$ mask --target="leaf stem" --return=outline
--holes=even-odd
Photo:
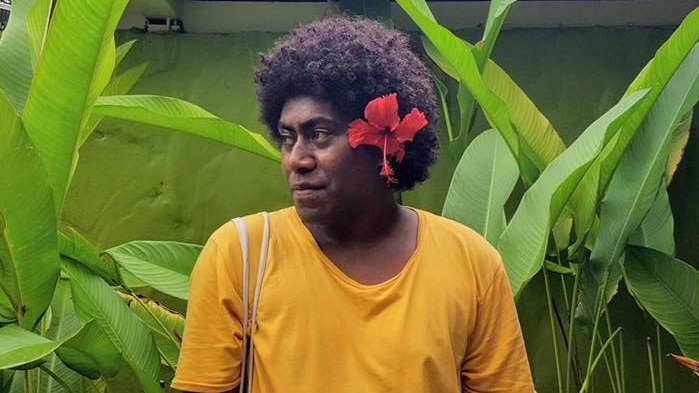
[[[621,383],[619,371],[619,366],[616,354],[616,347],[612,342],[611,346],[611,350],[612,362],[614,369],[614,378],[616,382],[616,386],[621,390]],[[606,311],[605,316],[607,328],[607,333],[611,333],[612,329],[611,328],[611,319],[608,312]],[[611,380],[611,375],[610,378]]]
[[[574,338],[575,335],[574,324],[575,319],[573,310],[575,302],[577,302],[579,289],[579,272],[575,273],[572,295],[571,296],[571,311],[569,314],[569,326],[568,349],[566,365],[566,379],[565,392],[568,393],[570,390],[570,377],[572,372],[574,372],[573,367]]]
[[[615,337],[621,332],[621,328],[617,328],[614,332],[605,342],[600,349],[600,352],[596,355],[594,360],[591,364],[585,379],[579,393],[583,393],[586,392],[589,386],[590,382],[594,369],[601,358],[606,349],[610,344]],[[592,341],[594,342],[594,338]]]
[[[651,341],[650,337],[647,337],[646,343],[648,359],[649,361],[649,368],[651,381],[651,385],[652,393],[656,393],[656,383],[654,370],[653,363],[653,359],[651,345],[650,341]]]
[[[657,357],[658,373],[658,378],[660,393],[664,393],[663,380],[663,372],[662,361],[661,348],[660,331],[659,324],[656,323],[656,338],[657,354],[656,352]]]
[[[558,341],[554,319],[553,310],[553,302],[548,275],[548,270],[545,266],[542,270],[544,279],[546,294],[551,334],[553,345],[558,388],[558,393],[563,393],[560,361],[559,354]]]

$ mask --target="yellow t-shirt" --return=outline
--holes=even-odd
[[[530,393],[534,391],[529,366],[509,285],[498,253],[475,232],[457,223],[417,209],[419,219],[417,248],[401,272],[387,281],[376,285],[363,285],[348,277],[325,256],[292,207],[271,213],[271,237],[258,312],[258,327],[254,334],[255,349],[253,393],[431,392],[489,392]],[[238,384],[241,357],[242,271],[241,253],[235,226],[228,222],[213,234],[204,248],[193,272],[184,337],[178,368],[172,386],[178,389],[201,392],[225,392]],[[257,215],[246,217],[250,237],[251,293],[254,285],[261,238],[262,218]]]

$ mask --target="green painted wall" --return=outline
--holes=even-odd
[[[104,248],[135,239],[168,239],[202,243],[211,231],[230,218],[260,210],[272,210],[290,204],[278,164],[215,143],[168,131],[124,122],[105,121],[80,151],[80,159],[64,213],[64,218]],[[520,84],[569,143],[593,120],[616,102],[625,88],[671,31],[653,28],[586,28],[513,30],[503,32],[492,57]],[[269,47],[277,35],[269,33],[243,33],[223,35],[151,34],[119,32],[119,41],[139,40],[124,64],[129,67],[144,61],[150,61],[149,71],[132,92],[162,94],[187,99],[225,118],[266,134],[258,122],[252,75],[257,53]],[[679,256],[697,264],[699,213],[695,203],[699,198],[699,144],[695,133],[690,139],[685,158],[670,189],[675,214]],[[540,393],[553,391],[555,385],[545,304],[542,300],[543,284],[536,279],[520,299],[519,308]],[[651,320],[638,312],[626,293],[613,301],[613,316],[622,316],[617,323],[624,326],[627,362],[636,366],[627,391],[649,391],[645,339],[656,334]],[[427,183],[403,197],[407,204],[439,212],[449,181],[449,163],[440,162]],[[666,358],[663,362],[667,392],[697,391],[697,380]],[[664,351],[676,351],[669,335],[663,335]],[[479,35],[477,31],[462,31],[462,35],[473,43]]]

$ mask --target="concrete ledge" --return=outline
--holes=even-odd
[[[699,5],[698,0],[621,0],[617,1],[583,0],[569,0],[551,1],[541,0],[537,1],[521,1],[514,4],[509,13],[504,28],[608,26],[675,26],[690,12]],[[183,0],[177,17],[183,21],[186,33],[218,33],[252,31],[284,32],[302,23],[317,19],[336,11],[333,3],[317,2],[271,2],[201,1]],[[455,2],[436,1],[428,3],[438,21],[449,29],[478,28],[484,25],[489,6],[489,2]],[[135,6],[129,6],[119,26],[120,29],[145,26],[145,16],[154,17],[158,15],[146,15]],[[392,5],[392,15],[397,27],[414,30],[413,24],[396,3]],[[159,3],[168,3],[173,0],[158,0]],[[170,13],[175,13],[175,8],[170,6]]]

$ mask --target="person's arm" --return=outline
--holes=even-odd
[[[461,372],[462,380],[462,391],[484,393],[488,392],[517,393],[534,393],[534,388],[524,343],[510,287],[502,264],[498,261],[499,265],[495,272],[491,284],[485,289],[479,302],[476,325],[469,339],[469,348],[463,363]]]
[[[239,317],[242,313],[242,300],[238,291],[234,287],[234,283],[239,283],[241,277],[235,276],[235,266],[240,267],[240,261],[233,261],[239,254],[238,250],[221,249],[212,236],[201,252],[191,276],[190,295],[187,310],[183,340],[176,372],[172,387],[183,391],[204,392],[221,392],[232,391],[239,382],[241,358],[242,328]],[[237,241],[237,237],[233,231],[230,235]]]

